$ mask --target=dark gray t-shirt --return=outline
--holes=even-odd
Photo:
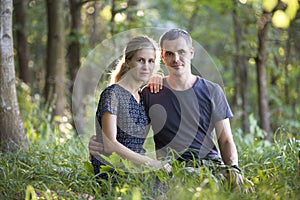
[[[143,93],[145,105],[145,110],[150,118],[153,131],[157,157],[165,157],[169,155],[170,149],[175,150],[179,160],[191,160],[194,158],[198,159],[202,158],[217,159],[221,158],[214,142],[214,127],[216,122],[233,116],[225,96],[221,88],[218,84],[208,81],[202,78],[198,77],[192,88],[182,91],[175,91],[169,87],[165,79],[164,80],[164,86],[162,90],[155,94],[150,93],[149,88],[144,88]]]

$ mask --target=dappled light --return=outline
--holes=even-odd
[[[287,0],[189,1],[84,0],[1,0],[0,8],[0,199],[89,199],[130,199],[134,200],[151,199],[284,199],[297,200],[300,195],[300,103],[300,17],[299,0]],[[122,92],[108,94],[106,100],[100,101],[105,88],[109,87],[111,75],[118,66],[121,70],[117,84]],[[137,36],[150,39],[151,46],[136,45],[126,52],[126,44]],[[175,32],[160,41],[162,34],[171,29]],[[153,95],[147,86],[162,87]],[[95,167],[99,161],[99,172]]]

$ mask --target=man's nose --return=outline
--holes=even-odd
[[[178,52],[174,52],[174,57],[175,61],[179,61],[180,56],[179,56]]]

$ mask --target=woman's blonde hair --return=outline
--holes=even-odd
[[[159,55],[157,55],[157,45],[155,41],[147,36],[139,36],[130,40],[125,47],[122,59],[119,61],[115,69],[115,70],[112,71],[110,79],[110,84],[113,84],[117,82],[130,70],[130,66],[126,63],[126,61],[130,61],[134,56],[138,50],[150,48],[153,48],[155,53],[155,59],[159,58]]]

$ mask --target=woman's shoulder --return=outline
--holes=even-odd
[[[112,96],[112,94],[115,94],[119,92],[117,91],[118,89],[116,84],[112,84],[114,85],[110,85],[103,89],[101,93],[101,97],[105,97]]]
[[[103,89],[102,93],[114,93],[119,91],[120,89],[117,84],[114,84],[110,85]]]

